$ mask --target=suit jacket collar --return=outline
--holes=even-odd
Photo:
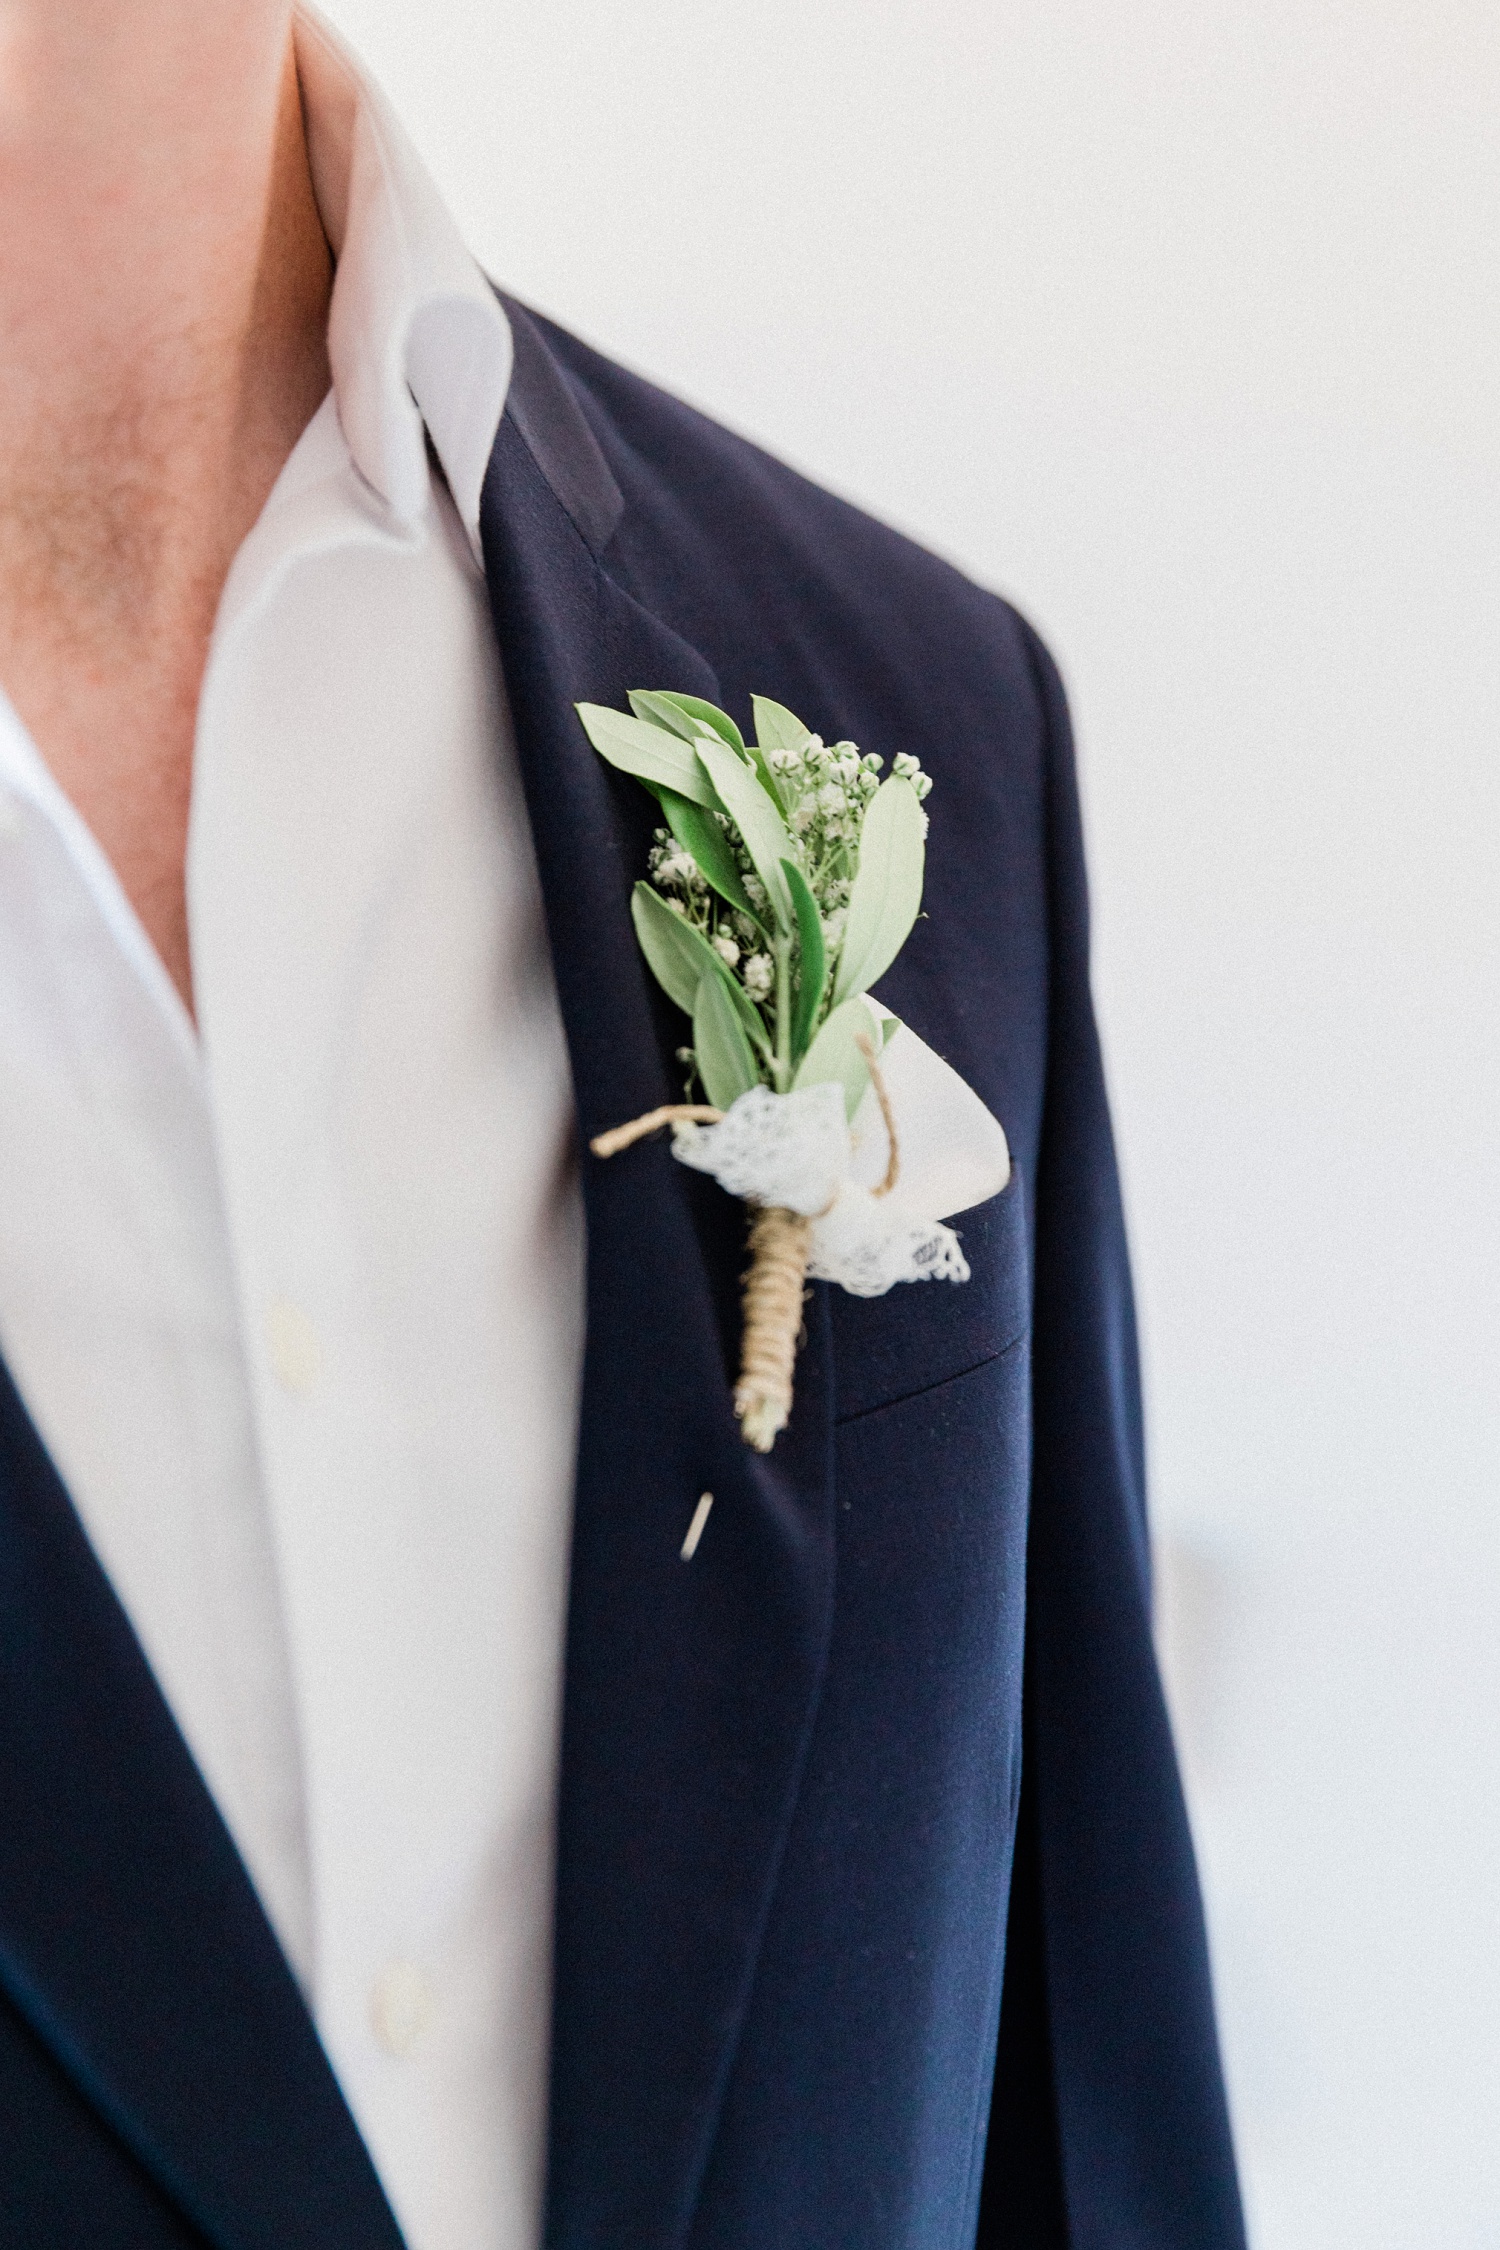
[[[587,1327],[568,1638],[559,1820],[549,2245],[668,2246],[685,2238],[743,2015],[822,1676],[833,1592],[830,1369],[820,1318],[801,1360],[795,1423],[767,1461],[744,1448],[730,1404],[744,1216],[716,1187],[685,1172],[658,1142],[604,1163],[582,1154],[588,1241]],[[619,705],[632,686],[665,686],[718,700],[717,680],[702,657],[634,601],[604,565],[622,506],[618,485],[576,399],[523,310],[510,305],[517,367],[481,510],[485,558],[536,847],[583,1138],[675,1096],[680,1025],[646,976],[629,922],[629,887],[643,869],[655,808],[593,755],[572,707],[579,698]],[[680,1561],[682,1539],[702,1491],[715,1493],[715,1509],[694,1562]]]

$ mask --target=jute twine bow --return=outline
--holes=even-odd
[[[749,1235],[750,1263],[743,1282],[741,1368],[733,1402],[745,1441],[758,1452],[767,1453],[790,1418],[796,1353],[803,1338],[803,1316],[813,1217],[778,1206],[752,1206]],[[589,1146],[596,1157],[609,1158],[663,1127],[681,1122],[717,1124],[725,1113],[709,1104],[667,1104],[592,1139]],[[895,1188],[899,1174],[899,1149],[895,1120],[872,1041],[860,1033],[856,1042],[865,1058],[890,1143],[886,1174],[873,1195],[885,1196]]]

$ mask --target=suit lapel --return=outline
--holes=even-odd
[[[82,2094],[218,2250],[400,2250],[400,2236],[294,1983],[235,1850],[36,1433],[0,1368],[0,1768],[7,1792],[0,1827],[0,1985]]]
[[[832,1605],[831,1427],[826,1332],[818,1315],[800,1363],[794,1424],[767,1461],[743,1447],[730,1404],[744,1220],[736,1205],[653,1143],[605,1163],[582,1155],[588,1238],[587,1333],[572,1570],[559,1817],[549,2240],[553,2250],[664,2250],[684,2239],[741,2023],[821,1679]],[[643,791],[609,772],[590,750],[571,706],[579,698],[619,705],[632,686],[669,687],[718,699],[705,661],[619,587],[599,561],[621,511],[620,494],[577,404],[525,314],[511,306],[517,373],[485,490],[485,561],[537,853],[584,1138],[680,1093],[672,1051],[684,1028],[648,984],[628,917],[629,885],[643,871],[654,811]],[[716,1499],[697,1557],[681,1561],[682,1537],[705,1489]]]

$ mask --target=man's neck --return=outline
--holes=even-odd
[[[185,999],[191,996],[183,875],[195,716],[212,623],[228,568],[288,454],[327,390],[326,321],[332,267],[310,180],[285,0],[237,0],[233,8],[205,8],[200,0],[12,0],[0,16],[0,666],[0,683],[109,856]]]

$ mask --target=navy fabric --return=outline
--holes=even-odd
[[[934,776],[926,915],[880,993],[968,1078],[1005,1124],[1017,1162],[1007,1191],[959,1220],[973,1279],[905,1287],[874,1303],[813,1292],[791,1426],[766,1460],[745,1450],[731,1412],[744,1215],[658,1143],[581,1165],[588,1227],[588,1309],[560,1785],[547,2250],[1243,2250],[1193,1864],[1151,1650],[1135,1348],[1120,1212],[1088,992],[1086,911],[1068,725],[1054,670],[1026,625],[1000,600],[515,306],[516,377],[483,495],[482,532],[584,1137],[675,1095],[682,1025],[643,972],[627,911],[653,827],[650,800],[593,756],[571,705],[663,685],[711,697],[746,719],[752,690],[884,755],[913,750]],[[401,2239],[233,1848],[17,1400],[0,1395],[0,2244],[392,2246]],[[693,1562],[678,1552],[701,1491],[716,1502]]]
[[[7,2250],[155,2250],[208,2241],[219,2250],[398,2250],[401,2240],[300,1996],[246,1874],[64,1492],[7,1376],[0,1369],[0,2241]]]

